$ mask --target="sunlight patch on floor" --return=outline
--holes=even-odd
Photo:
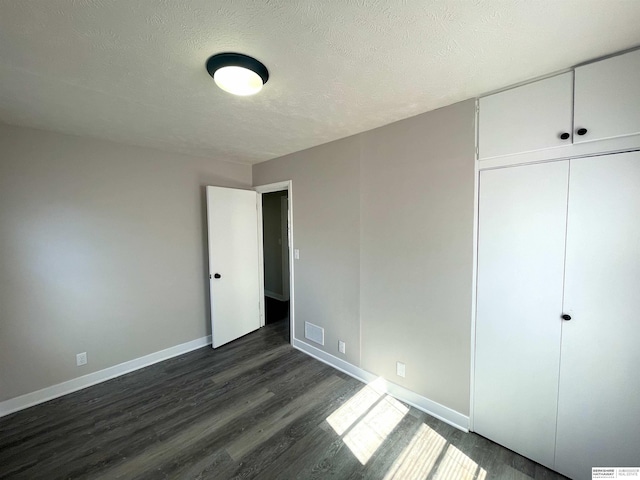
[[[444,448],[447,442],[442,436],[438,434],[431,428],[425,424],[421,424],[409,443],[391,467],[385,476],[383,480],[392,480],[422,479],[426,478],[431,471]]]
[[[366,464],[398,425],[409,411],[409,407],[386,394],[387,382],[380,377],[367,385],[325,419],[328,423],[362,465]],[[433,472],[433,479],[444,480],[485,480],[488,473],[475,462],[426,424],[422,423],[384,477],[384,480],[396,480],[425,479]]]
[[[365,415],[347,434],[343,439],[344,443],[348,446],[357,459],[364,465],[371,457],[410,409],[390,396],[386,396]]]
[[[476,472],[478,472],[478,478],[486,476],[486,471],[478,467],[478,464],[450,443],[441,461],[433,478],[435,480],[473,480],[476,476]]]
[[[328,417],[327,421],[338,435],[342,435],[382,397],[383,393],[377,390],[375,385],[371,384],[365,386],[355,395]]]
[[[485,480],[487,475],[487,471],[480,467],[478,467],[479,470],[476,480]]]

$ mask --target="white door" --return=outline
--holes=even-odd
[[[640,49],[626,54],[614,57],[576,68],[575,73],[575,94],[574,143],[590,141],[636,134],[640,134]]]
[[[556,463],[556,470],[575,479],[591,478],[591,466],[640,466],[640,152],[571,160],[564,308],[572,319],[563,323]]]
[[[260,294],[259,229],[257,208],[258,194],[253,191],[208,186],[206,190],[207,196],[207,210],[212,336],[213,349],[260,328]]]
[[[573,93],[573,72],[566,73],[484,97],[479,99],[479,131],[478,136],[479,160],[539,150],[571,144]],[[561,138],[564,133],[566,138]]]
[[[569,161],[557,162],[484,171],[480,173],[477,304],[474,404],[474,431],[544,465],[553,468],[559,370],[564,256]]]

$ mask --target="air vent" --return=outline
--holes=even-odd
[[[310,340],[321,345],[324,345],[324,330],[323,328],[305,321],[305,338]]]

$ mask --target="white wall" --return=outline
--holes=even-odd
[[[246,187],[251,185],[251,166],[186,156],[0,124],[0,401],[24,394],[210,334],[208,306],[204,185]],[[88,351],[89,364],[81,368],[75,366],[75,354]]]
[[[293,180],[294,248],[300,248],[300,258],[295,265],[295,299],[296,337],[304,341],[303,321],[310,321],[325,328],[326,345],[321,349],[465,415],[469,413],[473,220],[475,108],[473,99],[341,140],[253,166],[254,185]],[[406,363],[407,378],[396,377],[395,364],[398,360]],[[347,358],[338,353],[338,338],[347,342]]]

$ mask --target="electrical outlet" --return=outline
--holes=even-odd
[[[79,366],[86,365],[88,361],[86,352],[84,352],[77,354],[76,357],[77,366]]]
[[[406,366],[405,364],[401,362],[397,362],[397,375],[404,378],[406,373]]]
[[[300,253],[299,249],[294,249],[294,257],[297,261],[298,260],[300,259]]]
[[[346,343],[342,341],[339,341],[339,352],[343,354],[347,353],[346,352]]]

